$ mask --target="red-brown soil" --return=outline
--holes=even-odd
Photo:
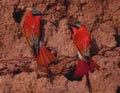
[[[120,0],[0,0],[0,93],[120,93]],[[55,77],[53,84],[54,85],[50,84],[49,80],[46,76],[45,70],[42,66],[39,70],[36,63],[36,62],[31,50],[26,41],[22,32],[22,23],[24,19],[25,14],[30,8],[34,10],[34,8],[39,10],[44,14],[42,22],[42,26],[44,33],[44,45],[60,60],[54,64],[50,64],[50,67]],[[74,20],[78,20],[85,24],[91,34],[92,40],[92,49],[91,51],[93,59],[101,66],[100,70],[90,74],[89,78],[89,82],[84,76],[81,81],[71,81],[63,75],[69,72],[72,67],[76,64],[77,60],[76,61],[77,56],[76,47],[71,39],[71,35],[70,30],[68,24]]]

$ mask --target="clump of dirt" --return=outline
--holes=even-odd
[[[59,0],[33,0],[29,1],[23,0],[14,0],[10,1],[0,0],[0,11],[1,9],[0,16],[1,16],[0,21],[0,93],[119,93],[120,91],[120,6],[119,8],[120,2],[117,0]],[[22,30],[22,22],[24,21],[24,17],[26,13],[30,8],[40,10],[44,14],[42,22],[42,26],[44,33],[44,44],[60,61],[49,65],[54,75],[54,81],[52,86],[49,81],[45,70],[42,66],[39,70],[36,63],[36,61],[31,50],[26,41],[23,35]],[[100,70],[93,73],[90,73],[89,80],[84,76],[81,81],[70,81],[68,77],[67,79],[64,75],[74,68],[76,64],[77,60],[77,53],[75,45],[71,39],[71,35],[69,27],[69,23],[76,20],[78,20],[85,24],[91,34],[92,40],[92,46],[91,53],[95,61],[101,66]]]

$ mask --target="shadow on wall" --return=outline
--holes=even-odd
[[[118,87],[117,88],[116,93],[120,93],[120,86]]]
[[[73,81],[81,81],[83,76],[80,76],[76,78],[73,77],[76,67],[77,66],[73,66],[70,70],[69,72],[64,75],[68,80]]]
[[[97,43],[95,39],[93,38],[91,41],[91,56],[93,56],[97,54],[99,49]]]
[[[120,45],[120,35],[116,34],[118,35],[115,35],[115,39],[117,43],[116,46],[119,47]]]
[[[20,23],[25,11],[25,9],[21,10],[23,9],[18,9],[16,4],[14,7],[13,15],[13,19],[14,17],[15,22]]]
[[[40,40],[38,41],[43,41],[44,39],[45,34],[44,33],[44,29],[45,31],[44,26],[47,22],[46,20],[42,19],[41,22],[41,24],[39,24],[43,26],[40,26],[40,36],[39,38]],[[45,43],[46,45],[46,42]]]

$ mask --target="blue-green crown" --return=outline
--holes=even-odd
[[[79,28],[81,26],[81,22],[79,21],[75,21],[72,25]]]
[[[32,14],[35,15],[41,15],[41,12],[38,10],[32,10]]]

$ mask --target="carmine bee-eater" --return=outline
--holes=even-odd
[[[78,57],[79,57],[75,72],[74,73],[73,78],[77,79],[78,78],[85,75],[88,77],[89,70],[90,72],[94,72],[95,70],[100,68],[100,66],[94,62],[92,58],[90,56],[91,42],[91,38],[89,33],[84,25],[83,25],[78,21],[77,21],[72,24],[72,29],[73,35],[72,33],[72,38],[78,50]]]
[[[26,39],[28,43],[32,49],[35,55],[35,56],[37,63],[38,66],[41,64],[45,67],[47,71],[50,78],[51,79],[52,72],[51,71],[49,68],[48,64],[49,66],[49,62],[50,63],[54,61],[55,61],[55,56],[43,46],[41,38],[42,37],[41,26],[41,19],[42,17],[40,11],[36,10],[31,10],[33,11],[29,11],[25,17],[23,27],[23,32]]]

